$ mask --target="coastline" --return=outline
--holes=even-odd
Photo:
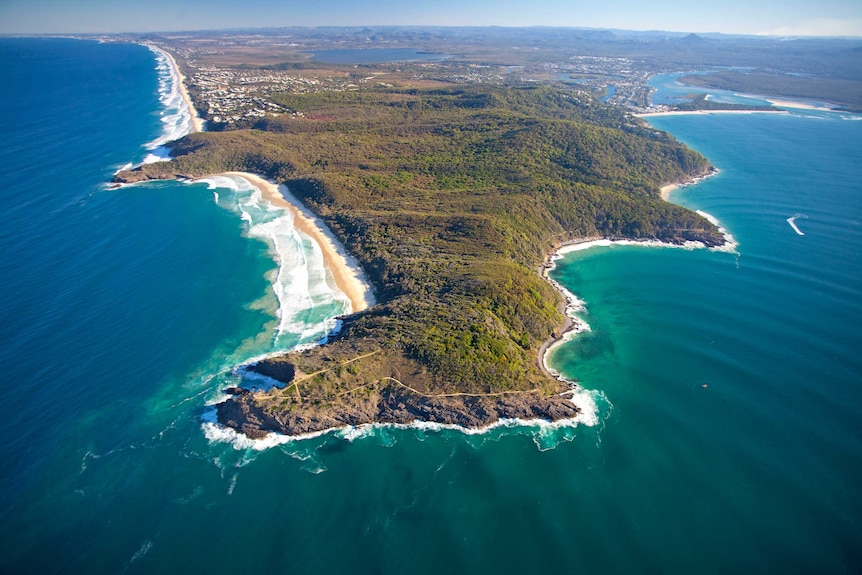
[[[687,242],[683,244],[674,244],[653,240],[615,240],[603,237],[586,237],[564,242],[555,248],[547,257],[540,269],[540,275],[564,296],[565,302],[561,306],[565,319],[561,334],[554,334],[539,347],[537,360],[539,367],[545,374],[571,386],[574,390],[579,387],[576,382],[567,379],[548,365],[548,359],[556,348],[583,332],[592,330],[587,323],[576,315],[584,310],[584,302],[548,275],[556,266],[556,262],[566,254],[596,247],[606,247],[614,245],[630,245],[648,247],[666,247],[694,249],[707,247],[700,242]],[[708,178],[719,174],[719,170],[713,167],[709,172],[686,181],[667,184],[660,188],[661,199],[669,202],[669,195],[676,189],[699,183]],[[716,251],[735,252],[737,243],[731,234],[721,226],[716,218],[698,209],[696,212],[718,227],[725,240],[724,244],[710,249]]]
[[[805,110],[824,111],[833,112],[837,110],[833,108],[800,101],[781,99],[766,98],[766,101],[774,106],[782,108],[800,109]]]
[[[417,419],[410,423],[382,422],[341,425],[320,430],[290,435],[271,431],[261,437],[251,437],[245,433],[234,428],[220,424],[217,418],[217,412],[205,414],[202,426],[205,437],[210,441],[229,443],[235,449],[261,451],[281,445],[322,437],[330,434],[350,442],[372,435],[376,430],[396,429],[401,430],[415,430],[425,432],[455,432],[469,436],[486,434],[501,429],[532,429],[539,434],[585,425],[591,427],[598,424],[596,397],[586,390],[574,389],[564,394],[578,395],[583,404],[590,404],[590,410],[582,410],[576,416],[552,421],[539,418],[501,418],[480,427],[468,427],[456,424],[435,422]],[[570,400],[575,403],[574,397]],[[581,404],[575,404],[580,408]]]
[[[319,245],[324,260],[324,264],[331,274],[336,285],[350,301],[350,313],[360,312],[376,304],[372,286],[365,276],[364,272],[354,258],[348,254],[337,239],[322,221],[304,207],[301,202],[292,195],[286,186],[277,184],[259,175],[247,172],[222,172],[198,176],[189,176],[188,182],[193,183],[212,177],[242,178],[251,186],[260,190],[262,197],[272,204],[286,210],[292,214],[295,228]],[[116,189],[157,180],[145,178],[131,180],[116,176],[108,189]],[[183,181],[183,178],[165,178],[164,181]]]
[[[298,230],[311,238],[320,246],[326,267],[330,272],[338,288],[347,296],[351,303],[350,313],[361,312],[376,303],[369,283],[357,262],[342,248],[336,239],[321,221],[309,212],[305,208],[289,191],[286,186],[277,184],[258,175],[246,172],[225,172],[218,175],[242,178],[261,191],[262,197],[274,205],[286,209],[293,215],[294,225]]]
[[[686,110],[682,111],[676,110],[649,112],[633,114],[633,116],[641,118],[682,115],[701,115],[732,114],[739,115],[762,114],[788,114],[787,110],[771,110]]]
[[[143,44],[148,48],[159,53],[165,57],[172,71],[172,76],[175,76],[177,81],[177,88],[188,110],[190,118],[189,123],[189,133],[200,132],[204,131],[203,121],[193,103],[185,83],[185,77],[182,73],[180,68],[172,54],[165,50],[152,44]]]
[[[565,242],[549,255],[541,268],[540,275],[564,296],[564,302],[560,305],[560,309],[564,316],[564,322],[559,334],[555,333],[540,345],[537,354],[537,362],[539,367],[546,375],[570,386],[571,390],[579,389],[577,382],[567,379],[558,371],[548,366],[548,359],[556,348],[583,332],[592,330],[585,321],[578,317],[577,313],[584,311],[584,302],[555,280],[550,277],[549,273],[556,268],[556,261],[563,258],[565,247],[578,244],[571,242]],[[585,238],[577,243],[589,244],[601,240],[594,238]]]
[[[717,176],[720,172],[717,168],[712,167],[709,172],[701,176],[698,176],[689,180],[681,182],[677,182],[665,185],[660,188],[660,196],[662,200],[670,202],[669,198],[671,193],[675,190],[699,183],[713,176]]]

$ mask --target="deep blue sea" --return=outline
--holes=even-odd
[[[111,189],[105,184],[119,167],[147,159],[154,144],[176,128],[167,77],[155,53],[142,46],[53,39],[0,39],[0,111],[0,200],[7,208],[0,234],[0,356],[5,394],[0,410],[0,573],[343,573],[730,573],[858,573],[862,568],[862,191],[862,123],[859,116],[802,110],[785,115],[663,116],[649,120],[706,155],[721,170],[720,175],[673,193],[671,200],[716,216],[739,242],[737,253],[617,245],[573,253],[560,260],[553,276],[583,300],[590,330],[555,350],[550,363],[589,390],[596,403],[598,423],[562,429],[502,428],[477,436],[451,431],[377,428],[261,447],[220,435],[206,421],[222,386],[238,378],[231,368],[257,355],[313,341],[330,329],[345,303],[328,286],[313,249],[240,181],[165,182]]]

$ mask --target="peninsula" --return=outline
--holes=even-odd
[[[283,383],[284,387],[256,393],[233,389],[234,396],[218,406],[219,421],[254,438],[273,432],[297,434],[371,422],[407,423],[418,420],[480,428],[503,418],[556,420],[576,418],[579,410],[566,394],[572,387],[547,373],[539,356],[547,341],[561,336],[566,327],[563,296],[537,272],[557,246],[581,238],[619,238],[721,244],[723,239],[716,226],[697,214],[661,200],[660,186],[704,175],[711,169],[706,159],[624,111],[597,103],[592,97],[548,87],[459,86],[448,89],[405,89],[382,87],[360,91],[273,95],[272,100],[298,114],[262,117],[252,129],[193,133],[169,146],[174,159],[117,174],[117,181],[199,176],[226,171],[252,172],[283,185],[327,226],[365,270],[380,303],[344,318],[342,330],[323,346],[261,361],[248,368]]]

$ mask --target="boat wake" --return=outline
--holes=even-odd
[[[803,231],[800,230],[796,223],[795,223],[797,219],[804,219],[808,217],[803,214],[796,214],[786,220],[791,227],[798,235],[803,236],[805,235]]]

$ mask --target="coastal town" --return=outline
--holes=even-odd
[[[307,59],[290,62],[265,62],[259,65],[229,64],[228,49],[247,48],[260,51],[262,40],[244,42],[234,39],[230,45],[214,49],[210,46],[200,47],[174,40],[151,42],[156,46],[177,56],[196,107],[211,129],[225,129],[249,127],[268,115],[289,115],[302,118],[302,114],[275,101],[278,94],[293,94],[355,91],[377,87],[393,87],[416,88],[463,84],[512,85],[551,84],[581,94],[595,97],[608,104],[625,108],[636,113],[661,112],[668,108],[649,104],[652,90],[647,81],[658,69],[630,58],[569,55],[564,58],[520,65],[487,64],[455,57],[434,61],[382,62],[372,65],[328,65],[314,60],[312,52]],[[286,44],[273,42],[262,46],[275,49]]]

